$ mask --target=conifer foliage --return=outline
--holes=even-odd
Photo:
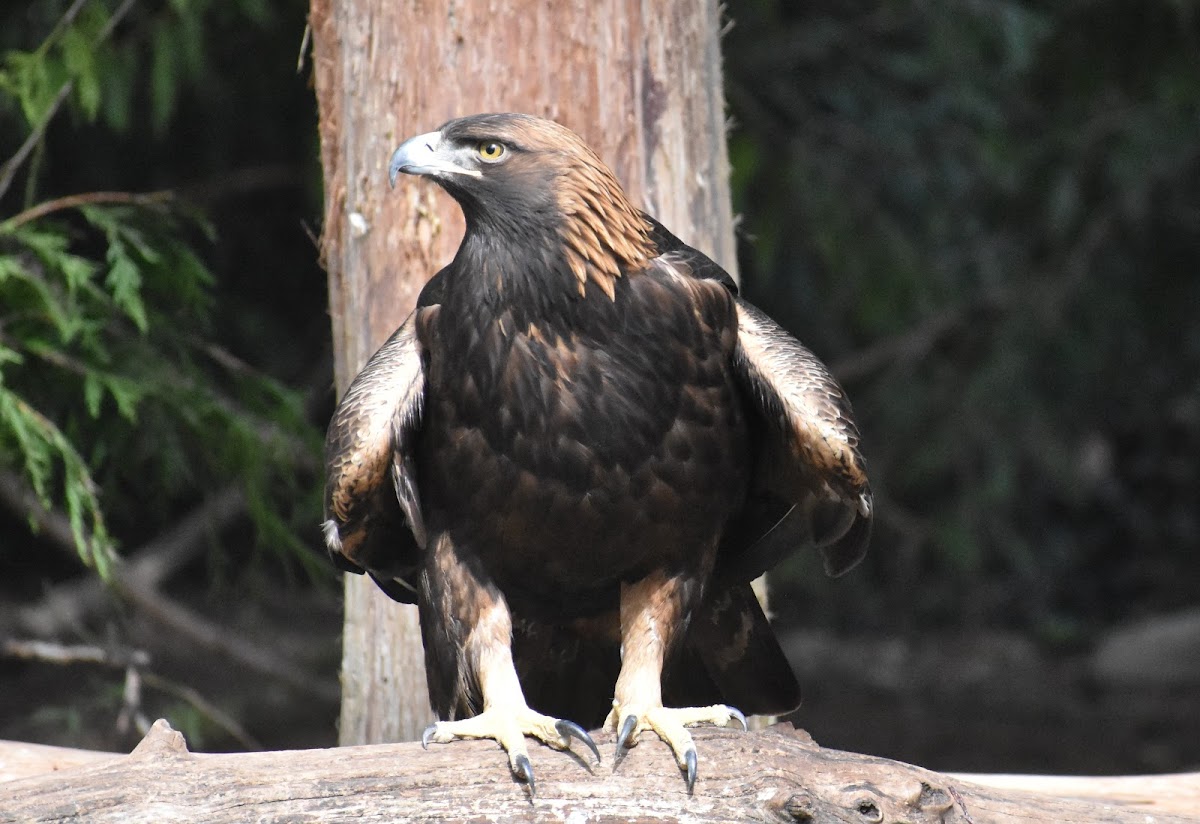
[[[238,478],[259,530],[276,548],[299,544],[276,500],[287,494],[304,499],[297,485],[297,469],[311,464],[319,439],[306,420],[302,394],[255,370],[220,345],[214,336],[214,277],[206,260],[216,237],[201,213],[172,191],[126,192],[120,179],[103,180],[104,191],[48,191],[47,179],[61,154],[77,153],[93,135],[119,136],[138,130],[162,135],[172,122],[180,93],[207,80],[205,37],[224,25],[262,25],[270,18],[263,3],[252,0],[227,3],[179,0],[152,8],[128,1],[34,2],[21,12],[8,12],[0,43],[0,474],[34,494],[44,510],[66,515],[78,555],[104,575],[117,548],[108,513],[164,510],[169,502],[227,478]]]

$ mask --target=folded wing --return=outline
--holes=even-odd
[[[406,603],[416,603],[415,580],[426,538],[412,456],[414,441],[420,430],[425,384],[422,350],[414,329],[417,313],[428,309],[416,309],[382,347],[374,354],[343,396],[328,428],[325,445],[326,476],[324,536],[334,563],[347,572],[369,573],[391,598]]]
[[[822,551],[827,573],[838,576],[852,568],[865,554],[871,526],[872,497],[850,404],[840,386],[819,359],[756,307],[739,298],[737,302],[739,333],[734,368],[753,412],[757,412],[756,475],[747,506],[744,528],[762,532],[744,547],[724,553],[725,572],[737,578],[752,577],[766,570],[799,545],[812,542]],[[760,526],[773,523],[764,533]]]
[[[872,497],[859,444],[859,435],[846,394],[818,358],[760,310],[741,298],[736,298],[739,329],[735,368],[749,407],[755,475],[743,513],[727,528],[716,572],[729,583],[749,582],[800,547],[815,544],[823,553],[826,571],[837,576],[852,568],[865,554],[872,522]],[[650,236],[660,254],[675,260],[677,268],[700,280],[718,282],[736,296],[738,287],[725,270],[701,252],[688,246],[649,215],[643,215],[650,228]]]

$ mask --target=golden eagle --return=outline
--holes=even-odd
[[[335,561],[349,571],[369,573],[391,598],[419,605],[430,697],[440,720],[425,732],[424,743],[483,737],[496,739],[507,751],[512,774],[534,786],[525,735],[564,750],[575,737],[599,754],[585,730],[604,724],[618,732],[617,753],[650,729],[669,745],[692,791],[697,757],[687,725],[743,721],[742,713],[783,714],[798,706],[799,687],[749,584],[798,546],[818,546],[832,575],[849,570],[865,553],[872,516],[872,499],[849,402],[819,359],[744,299],[727,272],[634,206],[604,163],[571,131],[551,121],[519,114],[488,114],[457,119],[402,144],[391,157],[389,173],[429,176],[458,201],[466,217],[466,233],[453,261],[428,281],[415,310],[353,380],[328,429],[325,539]]]

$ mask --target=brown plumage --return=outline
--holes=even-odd
[[[797,706],[799,689],[749,583],[791,551],[810,544],[822,550],[830,574],[841,574],[861,559],[869,536],[872,502],[855,426],[846,396],[818,359],[738,294],[727,273],[632,205],[609,170],[575,134],[557,124],[524,115],[481,115],[458,120],[406,142],[393,156],[389,172],[429,175],[461,203],[468,228],[456,258],[424,288],[416,310],[355,379],[335,414],[327,439],[326,541],[336,561],[349,571],[368,571],[390,596],[419,605],[431,699],[441,721],[427,731],[426,740],[492,736],[506,748],[514,775],[533,783],[524,735],[563,749],[574,737],[595,748],[575,722],[617,728],[619,748],[650,728],[670,745],[692,788],[697,756],[685,725],[737,718],[727,704],[755,713],[784,713]]]

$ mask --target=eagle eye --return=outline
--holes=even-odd
[[[497,161],[504,156],[506,149],[504,145],[496,141],[481,141],[476,148],[478,156],[485,161],[493,162]]]

